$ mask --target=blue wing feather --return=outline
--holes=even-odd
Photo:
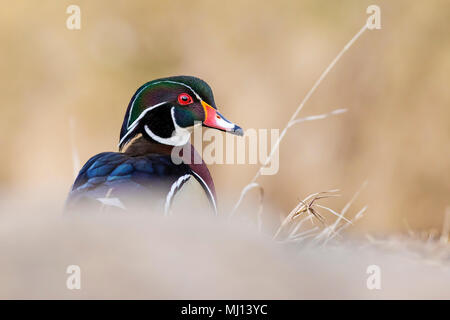
[[[160,198],[165,199],[164,195],[168,193],[172,184],[181,176],[185,174],[190,173],[191,169],[185,164],[176,165],[171,161],[170,156],[152,154],[141,156],[131,156],[124,153],[106,152],[97,155],[88,160],[79,173],[73,185],[70,193],[66,202],[66,210],[69,211],[76,209],[79,204],[88,204],[91,208],[99,207],[103,204],[97,200],[108,196],[112,196],[124,202],[131,201],[127,198],[130,194],[137,196],[147,197],[152,194]]]

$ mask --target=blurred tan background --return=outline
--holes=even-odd
[[[2,156],[0,160],[0,188],[3,199],[19,196],[22,202],[38,198],[61,207],[73,180],[73,170],[69,123],[72,117],[75,124],[75,142],[82,162],[100,151],[116,150],[121,123],[130,97],[141,84],[158,77],[183,74],[197,76],[207,81],[213,88],[218,105],[226,116],[245,128],[282,128],[307,92],[332,59],[363,25],[367,17],[366,8],[372,4],[380,5],[382,29],[365,33],[342,58],[305,107],[300,116],[311,115],[347,107],[350,112],[328,119],[302,124],[290,130],[281,146],[279,174],[260,179],[266,195],[265,204],[285,214],[309,193],[340,188],[344,197],[328,202],[338,211],[366,179],[369,184],[359,198],[356,207],[368,205],[367,215],[354,230],[365,232],[405,231],[407,223],[413,229],[441,229],[445,207],[449,205],[450,175],[450,94],[448,88],[450,80],[450,1],[275,1],[268,3],[257,1],[83,1],[32,1],[2,2],[0,13],[0,40],[1,100],[0,127]],[[223,211],[227,210],[258,169],[257,165],[215,165],[211,167]],[[66,28],[66,7],[74,3],[81,7],[82,30],[71,31]],[[254,195],[246,201],[255,201]]]

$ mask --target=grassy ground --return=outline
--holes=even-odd
[[[0,298],[86,298],[231,299],[263,299],[343,298],[347,299],[390,298],[450,298],[450,245],[436,236],[424,238],[420,235],[398,235],[387,238],[368,237],[364,238],[352,238],[344,233],[323,245],[312,238],[296,241],[272,240],[273,234],[264,229],[259,233],[256,223],[241,213],[232,219],[223,217],[209,218],[194,216],[187,218],[166,218],[133,216],[122,217],[114,216],[85,219],[63,219],[52,205],[34,205],[3,202],[0,219]],[[78,265],[81,269],[81,290],[68,290],[66,286],[68,265]],[[369,275],[366,271],[369,265],[378,265],[381,272],[381,290],[369,290],[366,285]],[[313,226],[310,221],[303,227],[325,229],[317,219]]]

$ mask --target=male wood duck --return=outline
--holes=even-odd
[[[80,171],[73,185],[66,202],[66,211],[76,211],[87,212],[109,210],[118,211],[135,209],[170,214],[176,202],[183,204],[180,209],[186,211],[192,202],[198,202],[200,208],[205,204],[217,214],[215,187],[207,166],[189,142],[194,125],[200,124],[205,127],[212,128],[243,136],[243,130],[225,118],[218,112],[210,86],[201,79],[190,76],[176,76],[153,80],[140,87],[133,96],[128,106],[120,133],[119,152],[104,152],[96,155],[89,159]],[[177,159],[172,151],[176,147],[182,150]]]

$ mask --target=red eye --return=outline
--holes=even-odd
[[[192,97],[188,94],[187,93],[183,93],[178,96],[178,103],[181,105],[187,105],[192,103],[193,101]]]

